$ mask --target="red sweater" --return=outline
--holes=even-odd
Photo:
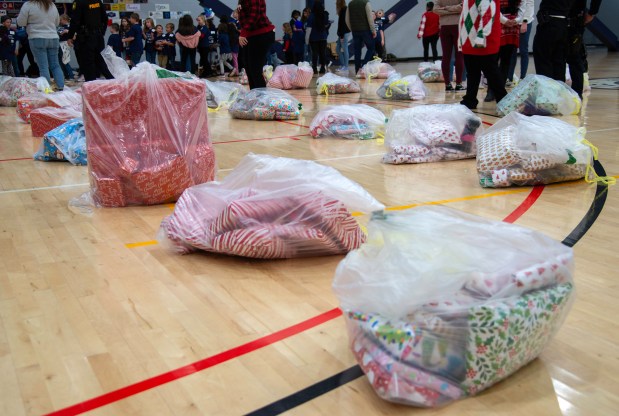
[[[439,15],[431,11],[428,11],[423,14],[419,31],[419,37],[429,37],[438,34],[440,29],[439,22]]]
[[[265,0],[240,0],[239,18],[239,22],[241,26],[240,36],[246,38],[259,35],[270,32],[275,30],[275,26],[271,23],[266,14],[266,5]]]
[[[462,53],[469,55],[489,55],[498,53],[501,43],[502,26],[500,20],[500,5],[499,0],[492,0],[495,4],[495,13],[493,17],[489,9],[483,17],[484,18],[478,17],[474,23],[474,26],[479,29],[485,25],[483,24],[493,18],[492,27],[489,35],[485,37],[485,47],[474,47],[471,43],[469,38],[467,37],[465,42],[462,45]],[[460,33],[460,40],[462,40],[462,33],[464,29],[464,22],[468,14],[468,10],[473,7],[475,7],[475,0],[464,0],[462,14],[461,14],[459,27]]]

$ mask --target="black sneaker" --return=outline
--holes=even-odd
[[[464,91],[467,89],[461,84],[457,84],[455,88],[456,93],[457,92],[460,91]]]
[[[461,104],[472,110],[476,109],[477,108],[477,104],[464,100],[463,100],[459,102]]]
[[[452,85],[451,84],[447,84],[445,90],[446,92],[450,92],[454,91],[454,89]]]
[[[491,102],[495,100],[495,96],[492,90],[488,90],[487,94],[484,99],[484,102]]]

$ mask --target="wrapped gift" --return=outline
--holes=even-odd
[[[500,120],[478,139],[477,169],[482,187],[505,187],[515,185],[536,185],[580,179],[586,176],[587,166],[591,164],[593,155],[591,147],[584,143],[584,130],[557,119],[540,116],[527,116],[514,112]]]
[[[426,88],[423,86],[423,82],[416,75],[411,75],[404,77],[397,72],[390,75],[377,91],[377,95],[382,98],[400,100],[420,100],[425,98],[427,94]]]
[[[17,100],[16,109],[17,114],[19,118],[27,123],[30,123],[30,115],[32,111],[41,108],[49,106],[49,102],[46,95],[37,91],[36,93],[23,96]]]
[[[271,88],[255,88],[242,97],[237,98],[230,107],[229,111],[233,118],[253,120],[289,120],[298,119],[301,111],[301,106],[300,102],[290,95],[282,90]]]
[[[86,130],[91,188],[92,195],[96,204],[109,207],[159,204],[176,200],[187,187],[215,179],[215,157],[210,143],[207,121],[206,86],[202,81],[177,77],[159,79],[155,66],[143,62],[118,80],[89,82],[83,86],[84,108],[84,122]]]
[[[50,131],[44,135],[40,149],[33,157],[37,160],[47,161],[56,160],[66,160],[75,165],[87,165],[85,129],[81,118],[75,118]]]
[[[383,134],[386,119],[384,114],[380,111],[374,108],[364,104],[355,104],[330,107],[323,109],[315,116],[310,125],[310,134],[315,138],[332,136],[353,139],[372,139]]]
[[[49,91],[49,84],[45,78],[41,77],[36,79],[24,78],[10,78],[10,77],[0,84],[0,106],[8,106],[12,107],[16,106],[19,99],[24,96],[33,94],[37,92],[44,92]]]
[[[72,119],[81,117],[82,113],[77,110],[68,108],[44,107],[31,111],[30,116],[32,135],[35,137],[42,137],[50,131]]]
[[[328,73],[317,79],[317,94],[333,94],[356,93],[360,92],[360,85],[355,81],[348,78],[333,74],[334,73]]]
[[[418,67],[418,77],[424,82],[439,82],[443,81],[442,70],[441,65],[441,61],[434,62],[421,62]]]
[[[424,163],[446,160],[455,160],[476,157],[476,137],[482,132],[481,119],[463,105],[457,104],[437,104],[420,106],[401,110],[395,110],[388,122],[385,135],[385,144],[388,150],[383,157],[383,163],[395,164]]]
[[[245,88],[239,83],[219,81],[214,82],[205,79],[203,80],[207,86],[207,103],[209,108],[217,109],[232,104],[237,98],[241,98],[245,96],[246,92]]]
[[[497,105],[497,112],[502,115],[506,115],[514,111],[527,115],[562,115],[579,114],[581,106],[581,101],[576,92],[563,82],[557,81],[542,75],[530,74],[518,83],[518,85],[501,100]]]
[[[371,80],[372,78],[381,79],[386,79],[397,71],[389,64],[383,62],[380,58],[376,57],[375,59],[371,61],[366,63],[359,71],[356,77]]]

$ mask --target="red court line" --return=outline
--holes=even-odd
[[[26,157],[22,158],[14,158],[4,159],[0,159],[0,162],[14,161],[27,160],[33,160],[33,158],[31,157]]]
[[[541,195],[546,186],[535,186],[524,201],[511,213],[502,220],[508,223],[512,223],[519,219],[523,214],[527,212],[538,199]]]
[[[71,406],[47,414],[47,416],[64,416],[81,414],[129,397],[145,391],[179,379],[257,350],[332,320],[342,315],[342,311],[338,307],[302,322],[263,337],[196,362],[133,384]]]
[[[296,123],[294,123],[289,121],[279,120],[275,120],[281,123],[289,124],[292,125],[305,128],[309,128],[309,126],[303,125]]]

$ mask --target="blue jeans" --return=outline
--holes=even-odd
[[[152,51],[147,50],[145,51],[146,57],[146,61],[147,61],[152,64],[155,64],[156,62],[156,50],[152,50]]]
[[[530,36],[532,29],[532,23],[528,23],[526,32],[520,34],[519,41],[519,48],[521,60],[520,69],[520,79],[526,77],[529,61],[529,42]],[[517,60],[517,54],[514,50],[510,63],[507,80],[513,81],[514,76],[515,68]]]
[[[369,31],[358,31],[352,32],[354,50],[355,68],[355,73],[357,73],[362,66],[373,58],[375,49],[375,41],[372,36],[372,32],[368,30]],[[367,51],[365,57],[362,62],[361,58],[361,54],[363,45],[366,45]]]
[[[52,74],[59,90],[64,88],[64,76],[58,60],[59,39],[33,38],[29,38],[29,44],[35,60],[39,68],[41,76],[46,78],[47,82],[51,82],[50,75],[50,70]]]
[[[349,49],[348,47],[350,39],[350,33],[345,33],[342,40],[338,37],[336,44],[336,49],[340,62],[340,67],[348,67],[349,63]]]

